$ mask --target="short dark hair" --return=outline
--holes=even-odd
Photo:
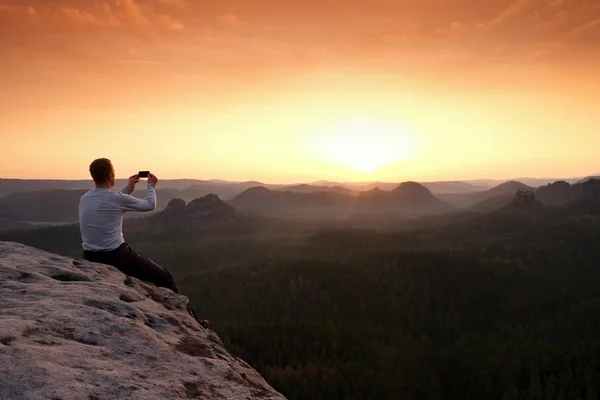
[[[93,161],[90,165],[89,170],[91,175],[93,179],[96,184],[101,184],[106,182],[109,178],[110,174],[114,172],[112,163],[109,159],[105,158],[100,158]]]

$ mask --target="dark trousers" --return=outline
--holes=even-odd
[[[176,293],[180,294],[179,289],[175,283],[172,274],[166,269],[144,256],[134,251],[127,243],[124,243],[116,249],[111,251],[83,251],[83,258],[88,261],[110,265],[115,267],[125,274],[132,277],[148,282],[152,283],[159,287],[164,287],[172,290]]]

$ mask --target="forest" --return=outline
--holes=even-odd
[[[556,207],[508,207],[492,213],[471,213],[384,222],[352,221],[336,222],[265,218],[245,218],[236,226],[227,225],[207,230],[163,230],[155,223],[125,221],[125,236],[132,246],[170,269],[201,318],[209,319],[229,350],[257,369],[273,387],[292,400],[465,399],[569,399],[597,399],[600,392],[600,271],[600,203],[587,201]],[[0,233],[0,240],[15,241],[73,257],[81,257],[78,225],[71,225]]]

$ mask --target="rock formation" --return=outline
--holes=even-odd
[[[381,190],[377,187],[371,190],[362,193],[358,196],[357,201],[358,210],[365,212],[372,210],[404,214],[408,215],[415,214],[433,214],[450,212],[455,209],[447,203],[434,196],[428,188],[416,182],[403,182],[397,187],[390,191]]]
[[[190,399],[285,399],[269,386],[259,374],[243,361],[229,354],[216,334],[200,326],[187,311],[188,299],[167,289],[156,287],[126,276],[113,267],[59,256],[12,242],[0,242],[0,400],[75,400],[134,399],[147,400]]]
[[[191,230],[198,231],[237,225],[241,219],[241,215],[231,205],[221,200],[216,194],[211,194],[195,199],[186,204],[184,200],[180,199],[174,199],[170,201],[165,209],[147,220],[151,223],[157,225],[157,229],[163,231],[174,230],[179,232],[183,230]]]

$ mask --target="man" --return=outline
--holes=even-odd
[[[125,274],[155,284],[156,286],[169,288],[176,293],[180,293],[172,275],[169,271],[146,257],[134,251],[125,241],[122,231],[124,213],[130,211],[148,212],[156,209],[156,197],[155,188],[158,180],[155,175],[149,173],[146,195],[142,200],[130,195],[141,178],[136,174],[130,177],[127,185],[120,191],[111,191],[115,184],[115,173],[111,160],[104,158],[100,158],[93,161],[88,169],[96,186],[81,197],[79,205],[79,223],[82,240],[83,256],[85,260],[111,265],[117,268]]]

